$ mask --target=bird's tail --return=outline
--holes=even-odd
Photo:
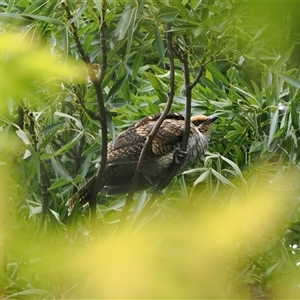
[[[88,203],[89,198],[92,186],[95,176],[94,176],[83,186],[67,201],[66,205],[68,208],[68,213],[70,214],[77,203],[78,203],[79,207],[81,207]]]

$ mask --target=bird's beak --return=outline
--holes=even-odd
[[[204,122],[210,124],[214,122],[214,121],[218,119],[218,117],[214,116],[216,117],[210,117]]]

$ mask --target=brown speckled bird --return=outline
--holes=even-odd
[[[107,163],[104,175],[104,186],[100,191],[109,195],[129,192],[129,190],[139,157],[145,142],[157,120],[161,114],[155,114],[144,118],[131,126],[117,137],[115,141],[108,144]],[[170,112],[160,127],[150,146],[147,151],[145,159],[142,166],[136,190],[144,190],[148,188],[158,186],[170,172],[175,156],[179,149],[183,137],[184,129],[184,116],[180,114]],[[218,117],[208,117],[201,115],[191,117],[190,132],[185,160],[177,173],[180,174],[201,157],[207,149],[212,128],[213,123]],[[77,200],[81,206],[88,202],[89,195],[95,175],[68,201],[69,210],[73,208]]]

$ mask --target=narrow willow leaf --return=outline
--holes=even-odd
[[[269,25],[265,25],[265,26],[258,30],[257,31],[255,35],[252,39],[252,42],[256,41],[262,34],[266,29]]]
[[[79,134],[68,143],[59,149],[59,150],[55,152],[55,156],[60,155],[73,147],[80,139],[83,135],[83,131],[82,130]]]
[[[252,142],[250,146],[249,153],[258,152],[260,152],[262,149],[264,142],[260,141],[255,141],[253,142]]]
[[[130,25],[130,21],[132,13],[132,11],[130,8],[130,6],[127,6],[124,10],[121,17],[116,29],[115,34],[116,35],[118,35],[118,39],[122,41],[125,37],[126,39],[127,32]]]
[[[232,67],[228,69],[226,73],[227,77],[228,77],[230,82],[231,82],[235,81],[238,75],[237,69],[234,67]]]
[[[274,64],[272,68],[275,70],[277,70],[283,66],[287,61],[287,60],[291,58],[290,57],[294,49],[295,45],[294,45],[289,49],[281,56],[279,58]]]
[[[69,32],[67,27],[66,27],[62,29],[62,37],[61,41],[63,46],[64,54],[64,60],[67,61],[68,57],[70,44],[69,39]]]
[[[168,6],[161,8],[157,15],[160,19],[166,22],[170,22],[174,21],[179,14],[180,12],[181,11],[177,8],[169,6]]]
[[[66,185],[70,184],[70,180],[65,178],[60,178],[49,187],[48,190],[52,190]]]
[[[101,20],[103,17],[102,8],[101,4],[99,0],[93,0],[94,3],[100,15]]]
[[[71,181],[73,177],[71,176],[69,172],[66,168],[65,164],[58,158],[52,157],[51,160],[53,171],[57,173],[60,177],[64,178],[68,178]]]
[[[133,214],[133,219],[136,219],[137,217],[141,212],[146,203],[147,198],[147,194],[146,192],[142,192],[135,201],[134,213]]]
[[[51,132],[49,131],[50,132],[45,132],[45,137],[40,144],[37,145],[39,150],[43,150],[46,146],[48,146],[49,143],[56,139],[56,137],[57,131],[61,128],[59,127],[55,127]],[[65,123],[64,121],[63,123]]]
[[[154,89],[162,92],[164,89],[162,84],[158,78],[153,74],[148,72],[147,75],[149,80],[151,84]]]
[[[28,20],[33,20],[33,21],[37,20],[39,21],[43,21],[50,24],[61,26],[65,26],[65,24],[57,19],[49,17],[37,15],[22,14],[22,16]]]
[[[81,122],[80,122],[75,118],[72,116],[68,114],[63,113],[58,111],[57,110],[54,114],[61,117],[72,120],[78,128],[82,129],[83,128]]]
[[[274,138],[275,134],[277,130],[278,124],[278,118],[279,110],[277,109],[273,115],[271,119],[270,126],[269,135],[268,144],[267,143],[268,147],[272,142]]]
[[[225,92],[221,91],[223,90],[219,88],[213,81],[208,78],[204,77],[202,77],[201,80],[201,82],[203,82],[207,88],[211,90],[211,91],[217,95],[222,98],[227,98],[228,96]]]
[[[259,108],[262,108],[262,103],[263,103],[260,89],[259,88],[255,82],[253,81],[251,81],[255,94],[257,101],[259,105]]]
[[[107,99],[113,98],[116,94],[122,87],[126,81],[127,79],[127,74],[126,74],[123,76],[113,85],[108,94]]]
[[[285,74],[277,73],[276,73],[278,76],[284,80],[289,84],[299,89],[300,89],[300,81],[297,79],[291,76]]]
[[[293,127],[296,128],[300,125],[298,125],[299,112],[298,107],[299,103],[296,103],[298,102],[294,100],[292,101],[291,102],[290,109],[291,113],[290,116],[291,114],[291,119]]]
[[[165,66],[165,49],[161,35],[158,28],[156,24],[155,25],[155,42],[159,57],[163,65],[164,68]]]
[[[114,122],[112,118],[111,113],[108,111],[106,111],[105,114],[106,116],[107,126],[112,138],[113,141],[115,138],[115,131]]]
[[[109,82],[111,79],[115,71],[116,66],[111,66],[113,67],[109,68],[110,69],[106,71],[104,79],[101,85],[104,89],[109,83]]]
[[[232,187],[236,189],[237,189],[237,187],[222,175],[213,169],[212,168],[212,173],[217,179],[223,183]]]
[[[66,124],[65,123],[63,120],[62,122],[56,123],[46,127],[41,131],[41,134],[49,134],[50,132],[59,128],[63,126],[62,125]]]
[[[265,78],[265,86],[266,88],[270,87],[270,86],[272,83],[273,75],[272,77],[272,72],[269,71],[266,75]]]
[[[43,160],[41,161],[46,160],[53,157],[55,155],[52,153],[45,153],[41,155],[40,156],[40,160]]]
[[[202,182],[207,179],[211,172],[212,171],[208,170],[206,171],[200,175],[194,183],[193,186],[194,186],[200,183],[201,182]]]
[[[222,160],[226,162],[234,169],[236,173],[240,178],[241,179],[245,182],[246,182],[242,173],[240,169],[237,164],[234,163],[234,162],[227,158],[223,156],[220,156]]]
[[[26,145],[30,145],[30,142],[24,131],[20,129],[16,130],[16,133],[21,139],[24,143]]]
[[[130,22],[127,33],[127,40],[126,53],[128,57],[130,54],[131,48],[133,37],[135,25],[137,12],[137,8],[134,8],[132,11],[131,17],[129,21]]]
[[[41,0],[39,1],[35,1],[27,8],[26,9],[23,13],[24,14],[31,14],[38,11],[42,9],[48,1],[46,0]]]
[[[137,53],[134,60],[133,66],[133,70],[132,79],[136,79],[136,78],[138,74],[138,72],[142,64],[143,59],[144,55],[144,51],[141,51]]]
[[[81,6],[76,13],[72,18],[70,21],[72,23],[77,21],[81,16],[87,5],[87,2],[89,1],[83,1]]]
[[[229,84],[229,83],[226,77],[211,63],[210,63],[205,66],[205,67],[213,76],[213,78],[217,79],[221,82],[225,84]]]
[[[189,19],[190,17],[188,11],[188,10],[184,4],[183,5],[182,1],[174,0],[170,0],[170,5],[175,8],[179,9],[180,13],[180,16],[184,18],[185,19]]]
[[[4,298],[11,299],[19,298],[19,296],[30,295],[50,295],[51,293],[49,291],[40,289],[28,289],[23,291],[11,294]]]

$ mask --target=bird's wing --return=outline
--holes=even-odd
[[[127,130],[123,132],[116,138],[115,142],[108,145],[108,153],[107,164],[137,163],[141,152],[146,140],[160,115],[156,115],[152,115],[141,120],[127,129]],[[147,151],[145,159],[147,160],[156,157],[165,155],[171,152],[178,147],[182,139],[184,127],[184,119],[183,115],[171,113],[167,117],[162,124],[154,138],[152,143]]]

